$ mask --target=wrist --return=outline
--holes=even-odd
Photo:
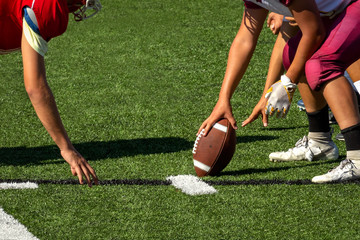
[[[281,77],[281,81],[283,85],[287,88],[291,88],[293,89],[297,88],[297,85],[291,81],[291,79],[284,74]]]

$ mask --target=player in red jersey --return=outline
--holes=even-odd
[[[84,175],[87,183],[91,188],[93,182],[98,185],[98,179],[94,170],[82,156],[73,146],[62,123],[55,101],[54,97],[49,87],[47,82],[45,69],[44,56],[47,51],[47,44],[49,40],[62,34],[66,31],[69,15],[69,13],[73,13],[76,21],[80,21],[91,17],[101,9],[101,3],[97,0],[0,0],[0,53],[6,53],[21,49],[24,73],[24,81],[26,90],[34,108],[40,120],[54,141],[60,149],[61,155],[70,166],[72,174],[78,177],[80,184],[83,184],[83,177]],[[92,14],[86,15],[90,10]]]

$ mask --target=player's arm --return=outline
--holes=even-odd
[[[304,74],[305,64],[306,62],[312,55],[321,44],[325,37],[325,30],[323,25],[316,5],[314,0],[294,0],[292,4],[289,7],[289,8],[293,15],[295,20],[299,27],[302,33],[302,37],[300,41],[293,61],[286,74],[286,75],[292,82],[298,84],[300,77]]]
[[[274,35],[278,35],[278,34],[281,29],[283,21],[284,16],[273,12],[270,12],[268,15],[267,23],[267,27],[271,30]]]
[[[297,33],[299,29],[288,21],[283,21],[280,30],[273,48],[271,56],[266,80],[262,95],[259,101],[252,111],[252,113],[242,124],[243,127],[250,123],[254,121],[261,115],[264,127],[268,126],[268,118],[265,113],[265,109],[267,101],[265,97],[268,90],[273,84],[279,80],[281,75],[284,73],[283,60],[283,50],[285,46],[287,41]]]
[[[255,49],[257,42],[259,36],[266,18],[268,11],[264,9],[248,9],[246,8],[244,12],[240,28],[231,46],[229,53],[227,66],[218,101],[209,117],[204,121],[199,129],[198,134],[203,129],[205,129],[205,135],[206,135],[215,122],[221,118],[227,118],[230,122],[234,129],[236,129],[236,122],[233,116],[231,107],[230,100],[234,92],[245,72]]]
[[[75,149],[70,141],[63,125],[52,93],[49,87],[46,79],[44,59],[40,54],[31,47],[23,33],[21,44],[21,48],[23,61],[24,75],[24,81],[26,90],[34,108],[41,122],[57,145],[60,149],[62,157],[69,163],[73,175],[78,177],[81,184],[83,183],[83,175],[84,175],[89,186],[91,186],[91,177],[97,185],[98,180],[94,170],[92,168],[82,156]]]
[[[289,8],[292,13],[297,24],[302,32],[302,36],[295,54],[294,59],[286,73],[281,76],[281,80],[272,85],[266,95],[267,101],[265,109],[265,114],[270,116],[274,115],[278,117],[285,117],[289,111],[293,96],[296,89],[296,85],[304,74],[305,65],[307,61],[320,45],[325,37],[325,30],[323,25],[316,5],[313,0],[294,0],[289,7]]]

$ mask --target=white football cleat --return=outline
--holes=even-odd
[[[350,180],[354,180],[360,178],[360,169],[356,167],[352,161],[348,159],[344,159],[346,160],[341,161],[340,165],[335,168],[331,170],[327,173],[323,175],[313,177],[312,180],[313,183],[319,183],[338,182]]]
[[[269,155],[269,160],[275,162],[298,161],[306,160],[309,161],[318,160],[322,159],[327,160],[336,160],[339,156],[339,151],[337,147],[333,141],[330,141],[326,144],[321,144],[311,139],[310,139],[306,135],[302,139],[298,140],[294,147],[285,152],[274,152]]]

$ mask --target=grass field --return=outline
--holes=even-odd
[[[49,42],[49,51],[46,56],[47,78],[54,94],[65,126],[75,146],[95,169],[101,181],[114,180],[114,184],[106,184],[92,187],[69,184],[55,184],[73,180],[69,167],[61,158],[58,150],[37,118],[23,86],[21,56],[19,52],[0,57],[0,179],[18,179],[40,181],[50,180],[54,183],[40,184],[38,189],[18,190],[0,190],[0,206],[24,225],[39,239],[360,239],[359,229],[355,224],[359,218],[360,190],[358,183],[317,185],[308,183],[309,179],[338,165],[338,161],[279,163],[268,162],[268,154],[273,151],[289,149],[301,137],[307,133],[307,119],[304,112],[299,112],[295,103],[286,119],[271,119],[269,127],[263,128],[260,119],[249,126],[237,130],[237,149],[233,159],[224,171],[218,177],[205,177],[206,181],[232,181],[234,185],[213,185],[219,192],[213,195],[189,196],[168,185],[156,184],[156,180],[164,182],[169,175],[194,174],[191,151],[197,130],[215,105],[226,66],[228,50],[239,26],[243,8],[242,1],[215,0],[211,1],[129,0],[121,1],[103,1],[103,11],[91,20],[78,23],[70,21],[67,33]],[[268,29],[264,29],[250,66],[232,99],[234,114],[239,123],[246,119],[260,96],[266,75],[271,51],[275,38]],[[151,184],[115,184],[123,180],[147,181]],[[336,141],[343,159],[345,154],[344,142]],[[300,184],[280,184],[301,179]],[[340,130],[335,124],[334,130],[337,134]],[[300,98],[296,92],[294,103]]]

